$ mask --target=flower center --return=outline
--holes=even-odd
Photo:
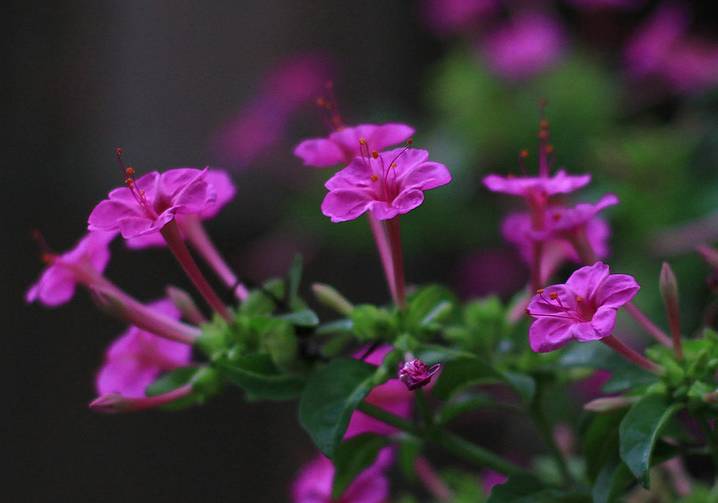
[[[359,141],[360,156],[369,167],[372,172],[369,178],[371,183],[370,187],[373,192],[376,199],[382,200],[391,205],[394,199],[399,195],[400,187],[397,174],[398,164],[397,162],[404,153],[409,149],[413,142],[412,139],[407,140],[407,144],[391,161],[387,163],[382,155],[377,151],[370,151],[368,143],[366,139],[362,137]]]
[[[559,295],[555,292],[545,295],[544,289],[539,289],[537,293],[547,305],[552,306],[557,311],[554,313],[538,313],[530,311],[527,307],[527,314],[536,318],[545,317],[556,318],[560,318],[579,323],[590,322],[596,311],[595,305],[590,301],[579,295],[574,295],[575,308],[564,304]]]
[[[137,187],[135,176],[135,169],[131,166],[126,166],[122,157],[123,153],[123,149],[118,146],[115,150],[115,154],[118,164],[122,170],[124,177],[124,183],[131,193],[140,207],[149,218],[154,220],[159,216],[155,209],[146,197],[145,191]]]

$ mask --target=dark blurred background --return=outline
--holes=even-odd
[[[333,284],[357,301],[386,301],[385,287],[364,222],[334,226],[318,212],[326,173],[302,168],[290,149],[302,137],[325,134],[320,115],[309,104],[287,119],[286,127],[268,149],[235,157],[216,145],[225,127],[263,92],[263,76],[294,54],[310,54],[325,63],[347,123],[393,120],[417,125],[417,140],[454,171],[455,184],[447,191],[427,194],[427,202],[405,226],[409,280],[450,282],[466,296],[498,292],[505,297],[523,285],[527,274],[514,251],[500,239],[500,218],[509,204],[482,191],[478,180],[488,170],[511,171],[519,148],[532,145],[539,97],[548,97],[560,165],[593,172],[600,189],[616,190],[627,204],[610,214],[617,238],[626,242],[612,252],[623,271],[643,275],[649,292],[662,258],[674,257],[685,281],[686,302],[708,297],[705,265],[690,253],[692,238],[680,249],[661,248],[660,232],[710,216],[717,203],[715,164],[718,149],[717,100],[714,90],[686,94],[624,81],[614,53],[659,2],[646,2],[627,12],[583,12],[564,2],[535,2],[558,20],[571,44],[564,61],[531,82],[502,81],[470,55],[478,42],[462,35],[436,34],[422,18],[420,2],[308,0],[272,0],[235,2],[140,1],[14,2],[6,9],[7,107],[4,159],[2,302],[6,324],[3,355],[8,424],[3,445],[10,479],[3,492],[13,501],[286,501],[292,476],[315,452],[298,425],[294,404],[247,403],[239,390],[230,390],[204,407],[177,412],[108,416],[91,413],[86,405],[94,396],[93,377],[107,345],[124,327],[98,313],[84,291],[60,310],[25,305],[22,296],[43,266],[30,231],[38,228],[57,251],[68,248],[82,235],[89,210],[122,179],[113,160],[113,147],[122,146],[128,159],[140,172],[180,165],[229,167],[239,190],[236,200],[208,225],[218,245],[242,276],[257,281],[285,271],[297,249],[306,255],[306,278]],[[117,241],[107,274],[142,299],[160,298],[166,283],[189,287],[166,249],[132,253]],[[695,32],[707,37],[717,35],[709,2],[685,2],[693,7]],[[697,224],[712,242],[718,235],[713,224]],[[643,303],[650,310],[658,295],[648,292]],[[688,319],[696,320],[701,313],[689,310]]]

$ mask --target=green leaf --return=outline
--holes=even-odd
[[[646,488],[649,484],[649,472],[653,450],[661,432],[673,415],[681,408],[681,404],[672,404],[665,396],[653,394],[644,396],[630,408],[621,422],[619,430],[620,446],[620,457],[634,475]]]
[[[583,456],[586,461],[586,471],[589,481],[595,481],[599,473],[606,465],[621,462],[618,458],[619,434],[619,426],[625,414],[626,410],[618,410],[607,413],[587,415],[586,427],[582,429],[582,450]]]
[[[626,488],[633,478],[629,469],[624,463],[617,459],[610,463],[606,463],[599,472],[593,487],[592,492],[593,503],[614,503],[621,496],[625,493]]]
[[[415,464],[417,459],[421,452],[422,444],[418,438],[408,435],[406,435],[401,438],[398,451],[398,465],[404,477],[409,480],[414,480],[416,476]]]
[[[296,326],[311,327],[319,325],[319,319],[315,312],[309,309],[301,310],[279,316],[277,318],[287,321]]]
[[[514,372],[504,371],[500,373],[503,378],[521,397],[526,403],[532,402],[536,389],[536,385],[535,381],[531,376]]]
[[[352,311],[351,316],[355,335],[361,342],[371,342],[379,340],[392,340],[396,334],[397,325],[395,316],[387,311],[368,304],[357,305]]]
[[[294,306],[299,298],[298,295],[299,288],[301,281],[303,265],[303,259],[301,254],[296,254],[289,269],[288,278],[288,300],[290,305]]]
[[[500,374],[492,367],[485,362],[475,357],[465,357],[450,361],[445,363],[440,375],[432,392],[436,396],[445,400],[449,399],[452,395],[461,389],[474,384],[488,382],[494,382],[500,379]]]
[[[452,293],[445,288],[437,285],[431,285],[421,289],[410,298],[406,313],[405,322],[409,330],[427,327],[446,318],[451,313],[455,299]]]
[[[359,474],[374,463],[380,450],[390,443],[387,437],[369,433],[365,433],[354,437],[340,444],[336,451],[333,461],[335,469],[335,473],[332,488],[332,498],[337,501],[344,492]]]
[[[472,394],[446,403],[440,410],[437,415],[435,420],[438,425],[444,425],[460,415],[473,411],[480,408],[491,406],[497,404],[489,395],[479,394]]]
[[[341,358],[333,361],[313,373],[303,391],[299,402],[299,417],[300,423],[320,450],[330,458],[334,457],[337,448],[346,430],[352,413],[372,388],[372,381],[376,368],[360,360]]]
[[[591,499],[588,495],[580,492],[568,492],[547,487],[535,477],[524,475],[516,475],[510,477],[506,483],[496,486],[492,489],[491,494],[486,503],[590,503]]]
[[[280,373],[272,361],[271,357],[265,353],[240,356],[233,359],[223,358],[216,362],[216,366],[229,381],[245,390],[249,400],[286,400],[294,398],[301,392],[304,382],[300,377],[287,374]]]

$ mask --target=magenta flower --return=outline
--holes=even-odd
[[[188,364],[191,357],[191,346],[163,338],[136,327],[132,326],[108,348],[103,365],[97,375],[96,386],[100,395],[116,393],[128,398],[145,397],[145,389],[162,373]],[[147,307],[178,321],[181,314],[169,300],[164,299],[152,303]]]
[[[527,265],[533,264],[534,243],[538,234],[532,228],[531,214],[521,212],[511,214],[504,218],[502,225],[502,232],[504,239],[516,246]],[[571,241],[555,235],[543,241],[541,260],[542,281],[548,277],[565,261],[580,262],[580,258]],[[606,258],[609,252],[608,241],[610,234],[610,227],[604,220],[598,217],[593,217],[586,222],[584,227],[585,235],[589,245],[598,259]]]
[[[117,188],[109,193],[108,199],[101,201],[93,210],[89,217],[89,230],[101,230],[106,231],[119,230],[124,238],[129,239],[157,232],[178,215],[202,214],[215,203],[217,196],[216,192],[206,179],[207,169],[201,170],[190,168],[182,168],[169,170],[161,174],[157,172],[150,172],[135,181],[132,177],[134,171],[128,168],[127,187]]]
[[[559,194],[564,194],[572,192],[587,185],[591,179],[591,174],[575,175],[569,175],[563,170],[559,170],[552,176],[540,176],[534,177],[524,176],[520,177],[508,176],[502,176],[493,174],[486,176],[483,180],[484,185],[493,192],[497,192],[501,193],[529,198],[539,195],[543,197],[548,197]]]
[[[247,167],[250,163],[272,151],[273,147],[284,140],[289,121],[297,114],[300,107],[322,92],[324,84],[330,77],[330,70],[325,57],[321,54],[310,53],[291,56],[271,68],[260,85],[260,92],[255,96],[233,117],[227,121],[213,137],[213,148],[221,158],[231,163],[235,163],[241,167]]]
[[[588,223],[594,219],[603,209],[618,204],[619,200],[617,196],[613,194],[606,194],[596,203],[580,203],[573,207],[552,206],[547,209],[544,229],[539,231],[533,231],[537,239],[543,239],[554,236],[567,236],[579,230],[585,230]]]
[[[617,310],[631,301],[641,287],[632,276],[621,274],[609,274],[609,267],[600,261],[593,265],[583,267],[574,272],[564,284],[556,284],[540,290],[532,299],[526,311],[534,320],[529,330],[529,340],[532,349],[537,352],[547,352],[560,348],[572,339],[584,342],[603,339],[612,335],[615,324]]]
[[[196,215],[202,220],[207,220],[212,218],[218,214],[220,210],[234,198],[236,193],[236,188],[230,177],[225,171],[218,169],[207,169],[205,177],[205,180],[209,186],[209,192],[213,191],[217,194],[214,204],[209,204],[200,212]],[[137,249],[154,246],[163,246],[166,244],[164,239],[158,231],[142,235],[132,238],[126,240],[127,246],[133,249]],[[178,213],[177,220],[181,230],[183,225],[184,215]],[[177,168],[180,169],[189,169],[187,168]]]
[[[565,43],[559,23],[551,17],[536,13],[527,13],[518,15],[504,25],[488,35],[482,42],[482,51],[492,70],[507,79],[517,80],[531,77],[547,69],[559,60],[564,49]]]
[[[508,480],[507,476],[503,474],[490,469],[482,470],[481,476],[483,489],[486,494],[490,494],[495,486],[503,484]]]
[[[331,461],[321,454],[302,469],[294,482],[292,488],[292,502],[297,503],[383,503],[389,500],[389,482],[383,471],[383,467],[380,458],[387,449],[384,449],[379,455],[377,462],[362,472],[352,483],[338,500],[333,500],[331,496],[334,473],[334,468]]]
[[[431,379],[440,369],[441,365],[437,363],[431,366],[426,365],[421,359],[414,359],[401,364],[399,370],[399,378],[401,382],[405,384],[408,390],[412,391],[425,386],[430,383]]]
[[[353,127],[344,127],[333,132],[326,138],[315,138],[302,141],[294,150],[294,155],[302,159],[305,165],[316,167],[325,167],[349,163],[356,157],[360,156],[365,152],[380,151],[388,147],[407,141],[414,133],[414,129],[408,125],[395,123],[389,123],[380,125],[368,124],[363,124]]]
[[[439,34],[447,34],[466,30],[471,28],[485,18],[493,14],[499,6],[497,0],[423,0],[422,13],[425,21],[433,31]]]
[[[322,212],[334,222],[341,222],[355,219],[367,211],[371,211],[378,220],[387,220],[406,213],[419,206],[424,200],[423,191],[445,185],[451,181],[451,175],[443,164],[429,161],[427,150],[402,148],[380,153],[373,151],[371,156],[354,158],[351,164],[334,175],[325,185],[329,191],[321,206]]]
[[[79,241],[75,247],[67,252],[58,256],[46,253],[44,258],[48,265],[38,280],[28,291],[26,295],[26,302],[32,302],[38,300],[47,306],[57,306],[69,301],[73,297],[77,283],[90,282],[104,271],[110,257],[109,245],[116,235],[116,232],[103,232],[99,231],[89,233]]]
[[[718,84],[718,44],[689,34],[689,17],[687,7],[677,3],[663,3],[638,31],[625,48],[624,58],[630,74],[635,78],[655,77],[677,92],[690,92],[703,90]]]

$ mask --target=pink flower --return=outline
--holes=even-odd
[[[505,475],[500,473],[493,470],[488,469],[482,471],[481,477],[482,479],[484,492],[490,495],[493,488],[498,485],[504,484],[509,478]]]
[[[445,34],[452,33],[469,29],[486,17],[492,15],[497,9],[499,3],[495,0],[424,0],[422,7],[422,13],[425,21],[433,31],[439,34]]]
[[[333,132],[326,138],[315,138],[302,141],[294,150],[294,155],[302,159],[307,166],[320,167],[334,166],[340,164],[347,164],[362,154],[362,148],[367,152],[380,151],[388,147],[407,141],[414,133],[414,129],[408,125],[395,123],[388,123],[379,125],[369,124],[363,124],[353,127],[345,127]]]
[[[93,210],[89,218],[89,230],[119,230],[124,238],[128,239],[157,232],[178,215],[202,214],[215,204],[217,196],[216,192],[206,179],[207,169],[201,170],[190,168],[179,168],[169,170],[161,174],[157,172],[150,172],[135,181],[132,177],[133,171],[128,171],[127,187],[117,188],[109,193],[108,199],[101,201]]]
[[[320,455],[302,469],[292,487],[292,499],[294,503],[382,503],[388,501],[389,493],[389,482],[383,471],[380,460],[385,448],[380,454],[377,462],[362,472],[347,489],[338,501],[331,498],[331,493],[334,474],[334,468],[330,460]]]
[[[221,209],[233,199],[236,193],[236,188],[230,177],[225,171],[218,169],[207,169],[205,177],[205,180],[209,186],[209,190],[216,192],[216,199],[214,203],[206,206],[197,216],[204,221],[212,218],[218,214]],[[164,239],[158,231],[142,235],[126,240],[127,246],[133,249],[138,249],[153,246],[163,246],[166,244]],[[178,213],[177,220],[181,230],[183,224],[184,216]]]
[[[554,236],[566,236],[578,230],[584,230],[589,222],[593,220],[599,212],[608,207],[618,204],[619,200],[617,196],[613,194],[606,194],[596,203],[580,203],[573,207],[552,206],[547,209],[545,220],[545,226],[543,230],[533,231],[537,239],[543,239]]]
[[[602,339],[611,335],[615,325],[616,313],[619,308],[631,301],[641,287],[632,276],[620,274],[609,274],[609,267],[600,261],[593,265],[583,267],[574,272],[564,284],[552,285],[539,291],[532,299],[526,311],[534,320],[529,330],[529,340],[532,349],[537,352],[545,352],[558,349],[572,339],[584,342]]]
[[[678,92],[687,92],[698,91],[718,84],[718,45],[698,37],[688,36],[689,22],[688,10],[684,5],[666,2],[651,16],[628,43],[625,49],[624,58],[630,74],[635,78],[656,77]]]
[[[533,263],[534,242],[537,233],[532,230],[531,214],[522,212],[508,215],[504,220],[502,226],[502,232],[504,239],[516,246],[525,262],[530,265]],[[543,241],[541,270],[544,278],[548,277],[566,260],[580,263],[580,259],[572,243],[569,240],[556,236]],[[597,217],[593,217],[585,223],[585,232],[588,242],[598,259],[602,259],[608,256],[608,239],[610,235],[610,228],[604,220]]]
[[[445,185],[451,181],[451,175],[443,164],[429,161],[427,150],[402,148],[380,153],[373,151],[371,156],[357,157],[346,167],[329,179],[325,185],[329,191],[322,204],[322,212],[334,222],[341,222],[355,219],[367,211],[371,211],[378,220],[387,220],[406,213],[419,206],[424,200],[423,191]]]
[[[482,51],[493,71],[507,79],[516,80],[531,77],[543,71],[558,61],[564,49],[565,42],[559,24],[551,17],[536,13],[527,13],[518,15],[506,24],[488,35],[482,42]]]
[[[239,113],[222,126],[213,139],[213,148],[222,159],[245,167],[255,160],[271,151],[272,147],[284,139],[288,123],[297,112],[299,108],[319,94],[331,74],[325,57],[319,54],[309,53],[291,56],[275,65],[264,78],[261,84],[261,91],[247,103]]]
[[[59,256],[45,254],[45,259],[49,265],[43,272],[40,278],[28,291],[26,295],[26,302],[33,302],[37,300],[48,306],[55,306],[65,303],[73,297],[77,283],[89,281],[103,272],[110,258],[109,244],[116,235],[116,232],[103,232],[99,231],[86,234],[73,249]]]
[[[400,367],[399,372],[399,378],[401,382],[405,384],[408,390],[412,391],[425,386],[429,383],[434,375],[439,371],[442,366],[438,363],[430,367],[422,361],[418,359],[404,362]]]
[[[563,170],[559,170],[552,176],[541,176],[533,177],[525,176],[519,177],[509,176],[505,177],[493,174],[486,176],[483,181],[484,185],[493,192],[497,192],[501,193],[529,198],[539,195],[543,197],[548,197],[559,194],[564,194],[572,192],[587,185],[591,179],[591,174],[577,175],[569,175]]]
[[[97,375],[96,386],[100,395],[116,393],[129,398],[145,397],[145,389],[162,373],[188,364],[191,357],[191,346],[160,337],[136,327],[132,326],[108,348],[103,365]],[[176,307],[168,300],[159,300],[147,307],[179,321],[180,314]]]

